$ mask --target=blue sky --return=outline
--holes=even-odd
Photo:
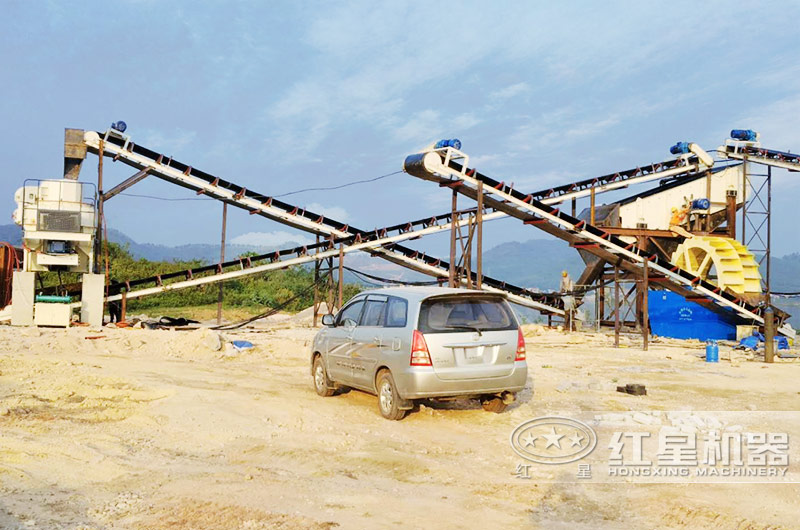
[[[531,190],[667,159],[669,146],[680,140],[695,141],[709,149],[721,144],[731,127],[759,129],[765,146],[786,150],[800,150],[800,38],[795,27],[800,9],[796,3],[743,4],[732,2],[473,2],[450,4],[358,2],[178,2],[132,1],[63,3],[6,0],[0,27],[0,118],[0,150],[5,164],[0,192],[10,219],[13,192],[25,178],[60,178],[64,127],[104,130],[113,120],[126,120],[133,141],[254,190],[274,194],[374,177],[400,169],[405,156],[439,138],[458,137],[480,171]],[[449,195],[430,184],[403,174],[338,191],[288,196],[289,201],[369,229],[447,211]],[[219,241],[220,204],[201,201],[168,202],[120,196],[107,203],[108,223],[139,242],[175,244]],[[780,170],[775,175],[773,252],[778,255],[800,250],[796,235],[799,176]],[[309,237],[289,228],[235,211],[229,214],[229,241],[280,244]],[[487,245],[544,236],[509,219],[492,223],[486,230]],[[154,179],[137,184],[129,193],[191,199],[190,192]],[[106,182],[114,184],[133,173],[123,165],[106,163]],[[414,245],[445,256],[447,241],[440,236]],[[88,157],[82,179],[95,179],[96,157]]]

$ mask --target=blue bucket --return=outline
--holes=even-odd
[[[706,345],[706,362],[719,362],[719,347],[715,341],[708,341]]]

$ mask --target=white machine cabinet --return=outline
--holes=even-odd
[[[71,308],[68,303],[36,301],[35,290],[35,273],[54,271],[79,273],[93,278],[89,282],[83,281],[82,318],[88,318],[95,325],[102,324],[102,282],[95,279],[93,274],[95,235],[97,224],[97,199],[95,185],[66,178],[55,180],[27,180],[15,193],[16,209],[13,214],[13,220],[23,228],[24,263],[22,271],[15,272],[12,311],[12,324],[19,325],[68,326],[71,319]]]

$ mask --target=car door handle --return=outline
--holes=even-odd
[[[382,341],[381,337],[377,336],[376,335],[373,339],[374,342],[378,347],[382,346]]]

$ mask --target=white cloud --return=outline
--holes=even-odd
[[[527,83],[523,82],[519,82],[508,86],[502,89],[495,91],[490,94],[490,99],[497,100],[504,100],[512,98],[515,96],[528,91],[529,87]]]
[[[492,154],[485,154],[473,156],[470,157],[470,166],[476,168],[479,166],[481,166],[503,160],[503,155],[498,153]]]
[[[440,122],[441,116],[438,111],[430,109],[426,109],[411,116],[407,122],[394,131],[394,135],[397,139],[405,141],[417,139],[415,140],[437,137],[442,128]]]
[[[525,7],[498,12],[490,6],[474,4],[459,12],[459,27],[475,28],[452,50],[443,50],[440,19],[450,10],[445,6],[433,6],[426,17],[418,17],[415,9],[403,3],[380,4],[355,0],[313,10],[309,15],[303,43],[308,56],[297,76],[286,78],[284,91],[263,110],[259,119],[272,130],[263,147],[285,165],[322,156],[314,151],[329,138],[365,128],[374,134],[419,147],[443,137],[459,137],[479,125],[488,130],[502,119],[518,119],[522,111],[530,113],[530,127],[518,122],[497,133],[524,151],[527,145],[554,147],[582,142],[641,115],[645,102],[676,105],[680,99],[703,90],[702,84],[692,82],[702,75],[690,69],[679,86],[654,69],[661,65],[673,68],[676,41],[688,50],[710,48],[737,25],[735,18],[708,7],[689,20],[678,10],[666,10],[653,21],[652,8],[612,2],[609,7],[586,4]],[[555,94],[579,90],[567,121],[559,121],[555,115],[544,125],[536,113],[557,107]],[[656,87],[640,97],[632,96],[630,87],[641,87],[643,80],[652,79]],[[611,97],[606,93],[622,81],[626,84]],[[715,12],[715,25],[707,26],[708,12]]]
[[[276,231],[271,232],[248,232],[235,237],[231,241],[232,244],[249,245],[274,248],[285,247],[294,244],[302,245],[314,243],[307,235],[302,235],[296,232]]]
[[[414,113],[405,108],[405,99],[410,97],[410,91],[435,81],[451,78],[491,53],[503,39],[500,32],[480,32],[461,42],[458,52],[442,60],[440,20],[438,16],[417,18],[414,9],[402,5],[351,2],[347,5],[315,12],[306,37],[307,44],[315,50],[318,59],[307,76],[296,81],[278,101],[265,110],[263,118],[273,123],[274,134],[267,141],[267,148],[282,152],[282,160],[305,156],[335,131],[340,123],[367,122],[379,130],[387,130],[400,139],[415,137],[426,128],[437,125],[424,115],[407,120],[406,116]],[[464,114],[436,127],[439,131],[448,126],[472,127],[481,120],[477,117]],[[481,22],[481,12],[460,12],[461,25],[468,27]],[[396,21],[414,19],[413,28]],[[437,136],[429,131],[422,138]]]
[[[733,121],[731,128],[749,128],[760,132],[762,145],[771,149],[796,152],[800,149],[800,131],[797,127],[797,117],[800,113],[800,96],[791,96],[767,105],[750,109],[747,113]],[[774,185],[780,190],[794,189],[800,186],[800,181],[795,174],[784,171],[773,171]]]
[[[192,143],[196,137],[196,131],[187,130],[177,127],[170,130],[165,130],[142,128],[138,129],[134,140],[141,144],[156,150],[169,146],[169,149],[174,152],[179,152]]]
[[[774,149],[785,150],[793,146],[797,148],[800,144],[800,130],[797,126],[797,117],[800,113],[800,96],[794,95],[766,105],[752,108],[745,114],[734,121],[732,127],[743,128],[749,128],[761,132],[762,136],[761,140],[764,145]]]
[[[393,132],[394,137],[401,141],[409,141],[420,142],[419,148],[426,147],[421,142],[426,140],[430,143],[445,138],[456,138],[483,121],[473,113],[463,113],[450,118],[437,110],[427,109],[414,114],[402,125],[396,128]]]
[[[479,118],[473,113],[463,113],[453,118],[450,127],[454,130],[461,132],[469,129],[477,125],[483,121]]]
[[[347,222],[349,218],[348,212],[343,207],[329,206],[325,206],[319,203],[312,203],[307,205],[306,209],[311,212],[323,215],[327,218],[342,222]]]

